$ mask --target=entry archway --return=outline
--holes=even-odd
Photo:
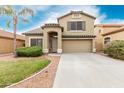
[[[57,53],[58,45],[58,33],[56,32],[48,32],[48,44],[49,52],[52,53]]]
[[[46,25],[42,26],[43,32],[43,52],[46,53],[51,53],[49,52],[53,53],[57,53],[55,52],[60,53],[62,53],[62,27],[58,24],[44,24]]]

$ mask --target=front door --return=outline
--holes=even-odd
[[[57,38],[55,37],[50,38],[52,39],[51,42],[51,51],[52,53],[56,53],[57,51]]]
[[[55,32],[50,32],[49,35],[49,52],[54,53],[58,52],[57,51],[58,46],[57,45],[57,39],[58,41],[57,37],[57,33]]]

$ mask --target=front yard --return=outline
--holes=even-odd
[[[26,78],[27,77],[31,76],[33,73],[37,72],[47,66],[50,62],[49,60],[42,58],[30,58],[26,59],[15,60],[7,61],[0,61],[0,87],[4,87],[10,85]]]

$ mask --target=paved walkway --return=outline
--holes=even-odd
[[[65,88],[97,88],[104,87],[102,88],[115,87],[124,87],[124,61],[121,61],[107,57],[99,55],[100,54],[86,53],[83,53],[79,54],[62,54],[58,68],[56,75],[55,81],[54,82],[54,86],[52,87]]]

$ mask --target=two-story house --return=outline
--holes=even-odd
[[[58,23],[52,23],[46,24],[42,26],[39,28],[32,30],[28,32],[24,33],[26,37],[25,44],[27,47],[37,45],[42,47],[43,49],[43,53],[63,53],[61,52],[68,53],[85,52],[95,52],[95,44],[94,37],[95,39],[94,30],[94,22],[96,18],[95,17],[83,12],[84,11],[71,11],[71,12],[58,18],[57,19]]]

